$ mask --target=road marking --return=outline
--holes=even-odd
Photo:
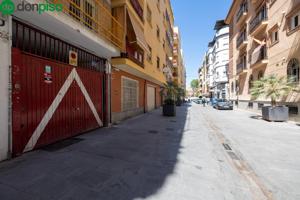
[[[95,118],[99,126],[102,126],[103,124],[89,95],[78,74],[75,68],[73,68],[73,69],[69,75],[50,106],[32,135],[25,147],[23,151],[24,152],[32,150],[35,146],[38,140],[42,134],[46,127],[49,122],[53,116],[59,105],[69,89],[73,81],[75,80],[79,86]]]

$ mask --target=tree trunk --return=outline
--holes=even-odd
[[[276,106],[276,100],[275,99],[271,99],[271,106],[274,107]]]

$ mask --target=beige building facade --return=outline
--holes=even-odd
[[[178,27],[174,27],[173,31],[174,33],[174,37],[173,56],[173,81],[180,87],[185,88],[185,69],[183,57],[183,51],[181,45],[181,37],[180,32]]]
[[[130,117],[146,112],[150,111],[161,106],[162,102],[161,91],[165,82],[173,80],[173,68],[172,64],[173,50],[173,35],[174,19],[171,4],[169,0],[112,0],[112,12],[114,17],[117,18],[125,29],[125,34],[123,40],[124,44],[124,48],[120,56],[112,58],[112,86],[111,90],[112,96],[112,122],[117,122]]]
[[[260,110],[262,106],[270,104],[270,100],[261,98],[255,101],[251,100],[250,90],[254,81],[259,79],[264,76],[275,75],[279,77],[295,77],[295,81],[299,82],[300,45],[300,0],[234,0],[227,16],[226,21],[230,28],[229,79],[230,90],[229,97],[239,108],[250,109],[256,111]],[[300,107],[300,95],[293,92],[286,98],[280,100],[279,104],[288,106],[291,118],[298,118]]]

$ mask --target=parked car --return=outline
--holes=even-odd
[[[202,103],[202,99],[198,98],[197,99],[193,99],[193,103],[194,102],[197,104],[201,104]]]
[[[211,101],[210,101],[213,108],[216,108],[217,103],[225,100],[222,99],[212,98],[211,97]]]
[[[233,106],[232,102],[227,100],[222,99],[220,100],[216,103],[215,108],[219,110],[233,110]]]

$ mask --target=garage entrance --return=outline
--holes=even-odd
[[[147,86],[147,111],[150,111],[155,109],[155,87],[148,85]]]
[[[30,150],[103,126],[105,111],[105,59],[100,58],[85,51],[20,22],[13,20],[13,27],[12,71],[12,113],[13,155],[15,156]]]

